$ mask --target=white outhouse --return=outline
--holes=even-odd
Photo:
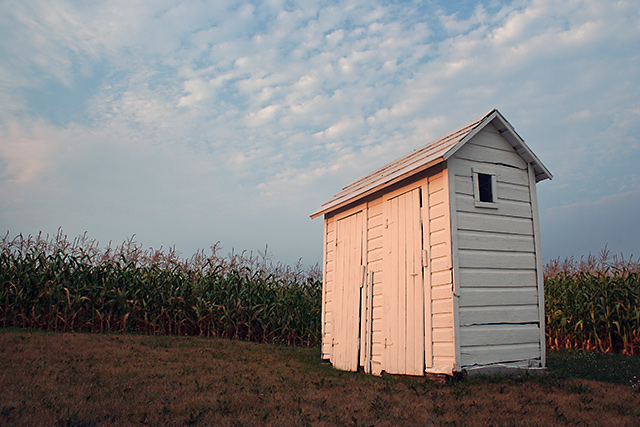
[[[341,370],[414,375],[444,374],[514,368],[540,368],[545,366],[544,299],[536,189],[536,182],[553,177],[505,118],[495,109],[477,119],[346,186],[310,217],[324,216],[323,298],[322,303],[322,357]]]

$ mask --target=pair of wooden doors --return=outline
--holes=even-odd
[[[389,373],[423,375],[425,370],[425,321],[422,210],[422,190],[420,186],[385,198],[383,210],[384,214],[382,290],[382,318],[383,342],[379,343],[383,349],[383,370]],[[337,369],[356,371],[360,365],[369,372],[373,349],[373,280],[368,280],[366,249],[367,231],[366,210],[360,210],[336,221],[336,257],[334,311],[332,354],[332,362]]]

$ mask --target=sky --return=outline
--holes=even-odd
[[[640,257],[640,2],[635,0],[389,1],[372,0],[227,2],[223,1],[116,1],[0,0],[0,231],[11,235],[64,232],[72,238],[86,232],[103,246],[133,237],[146,248],[174,248],[185,257],[220,242],[223,253],[268,251],[273,261],[311,265],[322,261],[322,218],[311,220],[309,215],[351,181],[497,107],[555,177],[537,184],[543,260],[599,253],[606,246],[612,253]]]

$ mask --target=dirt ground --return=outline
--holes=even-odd
[[[20,330],[0,330],[0,426],[51,426],[190,425],[252,426],[313,425],[323,426],[506,425],[542,425],[640,426],[640,393],[635,386],[574,379],[560,379],[554,375],[478,379],[441,383],[424,378],[387,376],[375,377],[361,373],[340,372],[319,361],[317,349],[276,346],[208,338],[50,333]]]

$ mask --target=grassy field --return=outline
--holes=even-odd
[[[317,348],[261,344],[216,338],[45,332],[26,330],[0,329],[0,425],[110,426],[115,425],[220,425],[224,426],[303,425],[389,426],[408,425],[640,425],[640,359],[636,356],[586,354],[573,351],[549,351],[550,374],[517,378],[501,377],[441,383],[429,379],[391,376],[375,377],[359,373],[340,372],[320,362]],[[580,379],[589,376],[600,380]]]

